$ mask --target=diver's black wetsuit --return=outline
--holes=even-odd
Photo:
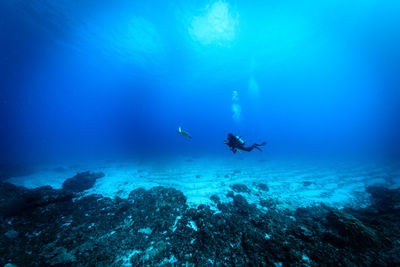
[[[261,144],[256,144],[256,143],[251,146],[247,147],[244,146],[245,143],[244,142],[240,137],[236,136],[235,136],[231,133],[228,134],[227,142],[225,139],[225,144],[229,146],[234,154],[235,153],[236,153],[238,149],[241,150],[249,152],[253,150],[255,148],[259,150],[259,151],[263,151],[258,147],[261,146],[262,146],[266,144],[266,142],[264,142]]]

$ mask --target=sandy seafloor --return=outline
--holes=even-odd
[[[347,207],[362,208],[369,205],[369,194],[365,192],[366,187],[374,185],[382,186],[394,189],[400,187],[400,170],[391,164],[375,163],[357,163],[333,162],[317,163],[309,161],[300,162],[283,160],[265,160],[261,158],[238,158],[183,157],[172,160],[142,161],[138,160],[112,161],[100,161],[84,164],[57,164],[36,166],[37,171],[31,175],[11,178],[5,181],[16,185],[32,188],[49,185],[55,189],[61,189],[64,181],[82,171],[103,172],[105,176],[97,180],[94,186],[84,192],[81,196],[96,194],[112,198],[118,197],[127,199],[130,192],[137,188],[149,189],[155,186],[171,187],[183,192],[187,199],[189,206],[195,207],[201,204],[206,204],[217,210],[214,202],[209,198],[213,195],[217,195],[223,203],[232,200],[226,196],[234,184],[243,184],[247,186],[249,192],[241,192],[249,203],[255,203],[257,207],[263,209],[259,202],[265,199],[274,199],[277,208],[295,209],[299,207],[309,207],[320,203],[339,208]],[[260,190],[259,183],[266,184],[269,190]]]

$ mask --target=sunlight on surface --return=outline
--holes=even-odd
[[[155,55],[162,51],[161,39],[153,24],[144,18],[124,14],[117,17],[113,14],[96,19],[87,23],[79,32],[79,36],[83,46],[92,51],[99,52],[109,58],[118,59],[131,62],[132,60],[138,63],[148,61]]]
[[[193,39],[198,41],[204,45],[208,45],[212,44],[223,45],[229,43],[235,39],[237,29],[238,21],[238,15],[230,9],[229,4],[223,1],[219,1],[212,4],[213,5],[208,5],[204,14],[194,17],[191,23],[189,30],[190,35]]]

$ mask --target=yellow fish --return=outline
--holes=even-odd
[[[177,131],[177,133],[181,134],[179,135],[185,136],[191,138],[193,137],[187,132],[182,130],[180,126]]]

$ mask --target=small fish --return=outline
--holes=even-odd
[[[177,131],[177,133],[181,134],[179,135],[185,136],[191,138],[193,137],[187,132],[182,130],[180,126]]]

